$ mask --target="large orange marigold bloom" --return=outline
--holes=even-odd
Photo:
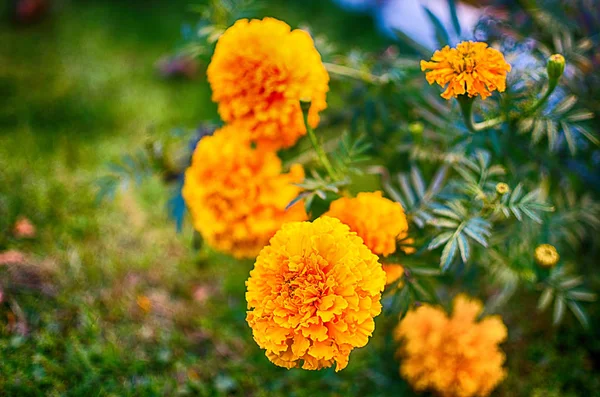
[[[204,137],[198,144],[194,152],[191,166],[186,171],[183,195],[192,216],[195,228],[210,246],[238,257],[255,257],[284,222],[308,219],[303,206],[300,202],[286,211],[285,206],[298,195],[300,189],[292,184],[303,181],[304,173],[301,165],[293,165],[289,174],[281,173],[282,165],[275,152],[257,149],[253,149],[245,134],[233,126],[226,126],[215,132],[213,136]]]
[[[453,315],[449,318],[442,309],[428,305],[424,305],[406,315],[395,330],[395,339],[405,341],[397,353],[402,357],[400,373],[406,378],[417,391],[430,390],[436,392],[441,396],[452,397],[487,396],[507,375],[502,366],[506,358],[497,345],[506,339],[507,330],[500,316],[490,316],[477,323],[477,318],[482,310],[482,303],[460,294],[454,301]]]
[[[336,363],[336,372],[346,367],[352,349],[366,345],[374,329],[374,319],[381,311],[380,299],[386,280],[386,276],[377,258],[350,229],[335,218],[323,217],[311,222],[294,222],[283,225],[259,255],[247,281],[248,323],[252,329],[254,338],[260,347],[266,350],[266,356],[276,365],[288,368],[299,367],[312,370],[329,367]]]
[[[433,54],[431,61],[421,61],[421,71],[431,70],[425,74],[429,84],[436,83],[443,87],[447,85],[446,90],[440,95],[446,99],[466,94],[470,97],[480,95],[482,99],[488,98],[495,89],[501,92],[505,91],[507,73],[511,70],[511,66],[506,62],[501,52],[489,47],[486,43],[469,41],[458,44],[456,48],[451,48],[447,46]]]
[[[326,100],[329,78],[311,37],[307,32],[300,30],[293,30],[284,22],[271,18],[260,20],[240,19],[220,37],[207,72],[208,79],[213,93],[212,98],[216,102],[222,119],[229,123],[239,123],[250,132],[252,140],[264,146],[275,148],[292,146],[306,131],[299,103],[300,99],[312,101],[308,118],[310,126],[316,127],[319,121],[319,112],[327,107]]]
[[[405,238],[408,230],[407,219],[401,204],[382,197],[382,192],[363,192],[352,198],[343,197],[332,202],[328,211],[325,215],[337,218],[347,225],[362,238],[367,246],[377,255],[387,255],[396,252],[396,241]]]

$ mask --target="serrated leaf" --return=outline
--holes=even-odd
[[[470,255],[470,249],[469,244],[465,236],[461,233],[459,233],[457,237],[459,250],[460,251],[461,257],[464,263],[467,263],[468,260]]]
[[[445,243],[453,236],[453,232],[444,232],[434,238],[428,246],[428,250],[432,250],[440,246]]]
[[[558,115],[560,115],[568,111],[575,105],[577,101],[577,97],[575,95],[571,95],[564,98],[559,104],[558,103],[554,109],[554,113]]]
[[[517,131],[519,134],[523,134],[531,130],[535,120],[534,118],[527,118],[523,120],[518,124]]]
[[[457,253],[457,242],[456,238],[452,238],[445,246],[442,253],[440,260],[440,266],[443,272],[448,269]]]
[[[594,118],[594,114],[592,112],[585,110],[579,110],[581,111],[577,111],[573,112],[566,117],[566,121],[567,120],[571,122],[579,122],[587,120]]]
[[[437,208],[432,211],[436,214],[459,221],[463,220],[462,219],[459,215],[452,211],[448,209],[444,208]]]
[[[553,151],[556,149],[556,144],[558,136],[558,132],[556,126],[552,120],[547,120],[546,123],[547,132],[549,147],[550,150]]]
[[[546,310],[546,309],[552,301],[553,296],[554,292],[552,288],[548,286],[542,293],[538,302],[538,311],[542,311]]]
[[[411,171],[411,178],[413,186],[414,187],[418,197],[423,198],[425,194],[425,183],[421,174],[418,168],[416,167],[412,167],[410,173]]]
[[[488,246],[486,239],[484,235],[481,231],[476,228],[471,227],[468,223],[462,230],[465,234],[471,238],[484,247]]]
[[[569,297],[575,300],[588,302],[592,302],[596,301],[597,297],[596,294],[590,292],[582,291],[569,291],[567,294]]]
[[[515,189],[513,191],[510,197],[509,203],[511,206],[515,204],[519,199],[521,197],[522,189],[522,185],[520,182]]]
[[[572,277],[560,282],[560,287],[563,289],[570,289],[583,283],[583,276],[574,276],[576,277]]]
[[[586,128],[580,125],[581,126],[577,126],[577,130],[583,135],[591,142],[597,146],[600,146],[600,140],[596,137],[593,134],[593,133]]]
[[[429,224],[436,227],[453,229],[454,230],[458,228],[459,224],[457,221],[449,220],[451,219],[439,218],[434,218],[427,222]]]
[[[568,306],[571,311],[575,316],[584,328],[587,329],[589,328],[589,320],[587,315],[581,306],[577,303],[573,301],[569,300],[567,303]]]
[[[540,141],[543,135],[544,129],[545,124],[543,120],[536,120],[533,128],[532,135],[532,141],[535,145],[536,144]]]
[[[565,304],[564,300],[561,296],[557,296],[555,302],[553,314],[553,325],[555,326],[559,324],[562,320],[564,316],[565,308]]]
[[[576,145],[575,138],[572,131],[567,123],[563,121],[562,120],[560,124],[561,124],[564,135],[567,142],[568,148],[572,155],[575,155],[577,151],[577,147]]]
[[[440,275],[440,269],[436,268],[415,267],[410,267],[409,271],[416,275],[423,276],[436,276]]]
[[[401,174],[399,175],[398,176],[398,181],[403,192],[408,204],[409,208],[413,207],[415,203],[415,198],[409,183],[408,180],[407,176],[405,174]]]

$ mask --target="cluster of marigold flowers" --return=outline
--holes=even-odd
[[[276,151],[292,146],[306,131],[299,100],[311,100],[307,121],[312,128],[319,124],[319,113],[327,107],[328,74],[309,34],[301,30],[292,30],[286,23],[270,18],[259,20],[239,20],[220,37],[207,72],[208,78],[219,113],[226,125],[211,136],[202,138],[195,149],[190,167],[186,172],[183,193],[196,229],[210,246],[239,258],[257,258],[247,283],[247,319],[255,340],[274,364],[288,368],[319,369],[335,365],[337,371],[346,368],[351,350],[366,345],[375,328],[374,317],[381,313],[381,295],[386,285],[401,286],[404,270],[400,264],[380,264],[380,258],[396,253],[400,241],[408,241],[408,221],[401,205],[385,198],[380,192],[360,193],[355,197],[342,197],[332,202],[326,214],[311,222],[302,202],[287,207],[300,191],[296,184],[305,179],[302,165],[293,165],[285,173]],[[400,324],[396,335],[404,341],[402,373],[417,389],[436,388],[444,382],[460,382],[449,386],[444,395],[476,395],[488,393],[503,378],[502,357],[497,348],[507,333],[497,318],[476,323],[474,319],[481,306],[460,297],[450,320],[438,309],[424,306],[408,314]],[[446,48],[435,53],[432,61],[422,63],[422,69],[430,69],[426,80],[449,85],[443,97],[466,94],[488,96],[492,90],[503,90],[506,73],[510,68],[499,53],[482,43],[463,43],[456,49]]]

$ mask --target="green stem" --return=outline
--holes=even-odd
[[[466,95],[457,95],[457,100],[460,106],[464,121],[467,128],[472,132],[477,132],[474,124],[472,110],[474,98],[469,97]]]
[[[473,117],[472,106],[473,108],[474,97],[469,97],[466,95],[461,95],[457,97],[458,103],[459,103],[465,124],[471,132],[479,132],[496,126],[500,124],[505,121],[504,116],[500,116],[483,122],[478,123],[474,122]]]
[[[368,83],[375,84],[386,84],[390,79],[385,75],[380,76],[374,75],[368,72],[362,71],[345,66],[331,63],[323,63],[323,64],[328,72],[334,74],[341,76],[348,77],[364,81]]]
[[[334,181],[338,180],[336,173],[325,152],[322,145],[321,145],[316,136],[313,129],[310,125],[308,121],[308,108],[310,107],[310,103],[301,101],[301,107],[302,109],[305,127],[310,140],[320,162],[326,170],[331,179]]]
[[[506,121],[505,116],[499,116],[495,118],[478,123],[473,121],[472,105],[473,107],[474,98],[470,98],[464,94],[457,97],[463,116],[465,124],[471,132],[478,132],[492,128]],[[519,117],[527,117],[531,115],[544,105],[557,86],[558,80],[553,81],[551,80],[545,93],[533,104],[531,108],[525,110]]]
[[[523,117],[526,117],[536,112],[541,106],[545,104],[547,100],[553,92],[557,86],[558,80],[552,81],[552,79],[549,83],[548,88],[544,94],[532,107],[528,109],[523,112]]]

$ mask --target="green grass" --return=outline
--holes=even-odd
[[[194,82],[168,81],[158,78],[153,63],[178,43],[180,23],[196,19],[186,11],[188,2],[114,1],[62,3],[53,18],[28,29],[0,26],[0,94],[4,103],[0,107],[0,250],[15,249],[28,253],[28,263],[0,269],[0,283],[6,294],[0,309],[0,395],[286,395],[297,396],[332,395],[411,395],[410,388],[400,379],[389,334],[396,320],[382,315],[370,346],[352,353],[349,367],[337,375],[332,369],[318,372],[288,371],[271,365],[253,341],[245,320],[244,282],[253,263],[238,261],[204,250],[200,254],[192,249],[192,235],[189,225],[178,235],[165,209],[170,192],[157,177],[118,195],[116,201],[97,203],[97,179],[107,172],[106,164],[142,146],[148,137],[164,137],[175,127],[193,128],[202,120],[216,118],[216,110],[202,75]],[[577,395],[577,391],[598,392],[600,381],[592,376],[595,364],[589,353],[600,349],[596,340],[578,330],[563,337],[525,328],[506,345],[511,376],[497,393],[501,395]],[[387,42],[375,36],[370,18],[344,14],[326,2],[310,1],[303,4],[272,2],[266,14],[286,19],[293,25],[308,22],[343,47],[383,47]],[[26,216],[37,226],[38,236],[31,240],[14,239],[10,230],[18,216]],[[9,312],[21,311],[28,327],[24,336],[10,329]],[[151,309],[147,312],[137,303],[141,296],[150,299]],[[534,335],[536,342],[524,346],[525,335]],[[596,343],[592,349],[581,349],[581,341]]]

